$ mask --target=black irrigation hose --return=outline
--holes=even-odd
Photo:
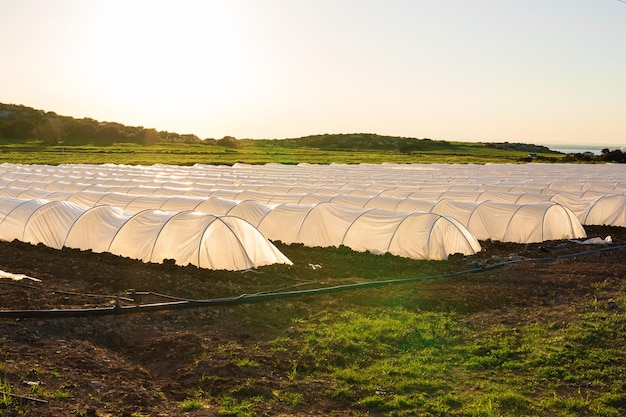
[[[171,302],[122,306],[118,301],[113,307],[104,307],[80,309],[25,310],[8,310],[0,311],[0,318],[12,318],[16,319],[37,318],[85,317],[115,315],[191,308],[257,302],[290,297],[322,294],[352,289],[370,288],[379,287],[391,284],[403,284],[451,277],[473,273],[482,272],[525,261],[547,261],[621,249],[626,247],[622,245],[571,254],[545,258],[518,259],[479,267],[467,270],[432,276],[349,284],[305,290],[248,294],[232,297],[201,300],[182,300]]]

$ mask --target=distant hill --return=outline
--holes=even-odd
[[[420,139],[416,138],[386,136],[368,133],[360,133],[356,134],[333,134],[315,135],[299,138],[282,140],[286,145],[333,150],[349,150],[362,149],[386,151],[396,151],[402,153],[429,152],[454,148],[458,143],[441,140],[434,140],[427,138]],[[529,144],[504,142],[506,143],[480,143],[475,145],[489,148],[518,151],[532,153],[557,153],[544,146]]]
[[[290,148],[304,148],[334,151],[356,151],[361,150],[399,153],[403,154],[440,153],[466,154],[467,150],[488,149],[522,152],[531,154],[560,154],[544,146],[524,143],[492,142],[471,143],[379,135],[371,133],[325,134],[283,139],[239,139],[229,136],[219,139],[206,138],[202,139],[193,134],[182,134],[137,126],[127,126],[117,122],[99,121],[89,118],[78,119],[68,116],[63,116],[51,111],[40,110],[22,105],[0,103],[0,140],[14,142],[38,141],[44,145],[60,145],[67,146],[91,144],[98,145],[110,145],[114,143],[135,143],[145,145],[150,145],[162,142],[190,143],[238,148],[263,145]],[[601,161],[626,162],[626,156],[618,150],[610,152],[607,148],[600,156],[591,158],[587,155],[577,154],[567,157],[572,161]]]

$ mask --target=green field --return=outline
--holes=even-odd
[[[54,165],[65,164],[119,164],[142,165],[162,164],[175,165],[191,165],[195,164],[230,165],[237,163],[259,164],[272,163],[294,164],[301,163],[395,163],[515,163],[527,160],[528,152],[512,150],[490,148],[478,143],[446,142],[441,143],[435,142],[422,150],[404,152],[396,149],[386,150],[373,149],[356,145],[350,149],[318,148],[298,145],[288,141],[274,140],[242,140],[237,148],[197,143],[179,143],[163,142],[153,145],[143,145],[131,143],[116,143],[107,146],[89,145],[65,146],[61,145],[45,146],[38,141],[18,142],[5,140],[0,142],[0,161],[5,163],[44,164]],[[548,153],[539,153],[536,160],[556,162],[562,160],[564,155]]]

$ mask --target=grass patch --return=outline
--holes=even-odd
[[[5,409],[12,405],[13,401],[11,395],[11,386],[10,382],[6,379],[0,376],[0,409]]]
[[[180,403],[179,408],[182,411],[189,411],[198,410],[204,408],[205,404],[204,400],[197,398],[189,398]]]
[[[234,359],[233,362],[236,366],[240,367],[244,367],[255,368],[259,366],[258,362],[252,359],[248,358],[242,358],[240,359]]]
[[[265,402],[264,396],[255,396],[242,399],[238,399],[232,396],[225,396],[220,400],[219,405],[218,414],[222,416],[228,416],[251,417],[257,415],[256,411],[259,406]]]
[[[279,390],[275,390],[271,392],[277,400],[284,403],[294,406],[304,403],[304,398],[303,394],[294,392],[284,391]]]
[[[325,377],[331,382],[327,394],[368,412],[382,413],[399,416],[412,415],[503,416],[536,415],[579,415],[602,416],[625,415],[626,408],[626,297],[622,294],[607,301],[592,301],[570,306],[570,311],[563,311],[512,325],[481,325],[455,313],[411,311],[401,307],[374,308],[368,313],[347,311],[339,315],[321,314],[315,321],[295,322],[298,337],[276,339],[275,343],[285,349],[297,352],[298,375],[301,379]]]

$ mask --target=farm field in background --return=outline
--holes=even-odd
[[[318,163],[322,164],[335,163],[381,163],[385,162],[402,163],[487,163],[518,162],[528,156],[528,152],[488,148],[477,144],[467,143],[449,143],[445,145],[433,146],[425,150],[406,153],[361,149],[348,149],[334,150],[292,146],[289,142],[256,140],[244,140],[240,148],[233,148],[213,145],[169,143],[165,142],[153,145],[143,145],[128,143],[117,143],[107,146],[87,145],[65,146],[44,146],[37,141],[15,143],[5,140],[0,142],[0,162],[32,164],[48,164],[52,165],[77,163],[96,164],[111,164],[148,165],[156,164],[181,165],[192,165],[196,163],[216,165],[231,165],[238,162],[253,164],[278,163],[290,164],[303,163]],[[560,161],[565,156],[558,154],[538,154],[553,161]]]

